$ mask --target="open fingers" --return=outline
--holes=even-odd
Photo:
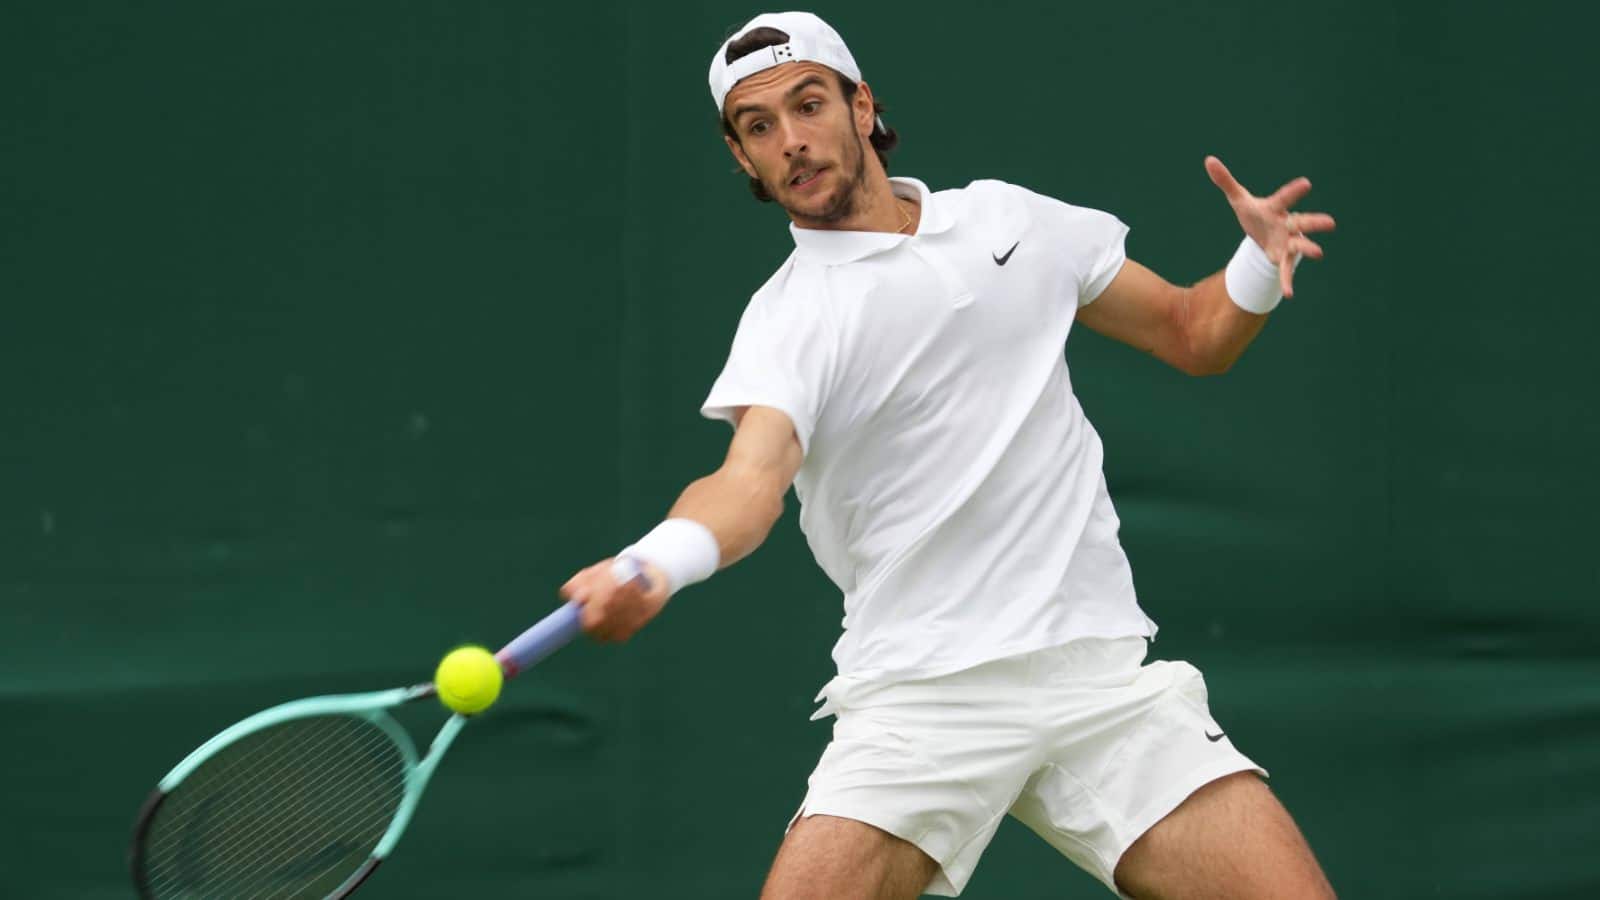
[[[1320,245],[1310,239],[1300,235],[1290,240],[1288,247],[1288,252],[1291,256],[1296,255],[1302,255],[1308,258],[1319,260],[1324,257],[1324,250]]]
[[[1324,255],[1324,250],[1319,244],[1302,234],[1297,234],[1290,237],[1285,245],[1283,253],[1278,263],[1280,287],[1284,297],[1289,298],[1293,296],[1293,275],[1296,267],[1302,257],[1320,260]]]
[[[1249,194],[1232,175],[1225,165],[1215,156],[1206,156],[1204,163],[1208,175],[1212,181],[1224,194],[1232,202],[1248,198]]]
[[[1299,177],[1287,183],[1278,189],[1269,200],[1284,209],[1291,208],[1308,194],[1311,189],[1311,181],[1305,177]]]
[[[1315,212],[1289,213],[1288,222],[1291,232],[1325,232],[1335,230],[1336,222],[1332,216],[1325,213]]]

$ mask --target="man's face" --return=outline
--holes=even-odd
[[[725,98],[724,107],[738,141],[728,140],[728,146],[748,174],[762,182],[768,193],[801,224],[826,225],[846,218],[854,211],[856,199],[864,184],[865,149],[854,105],[844,100],[836,73],[823,65],[808,62],[780,64],[743,79]],[[870,94],[858,93],[870,114]]]

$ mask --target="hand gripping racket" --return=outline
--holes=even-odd
[[[441,758],[467,721],[463,715],[451,715],[421,758],[407,733],[387,710],[435,695],[435,685],[427,683],[391,690],[300,699],[266,709],[229,727],[198,747],[162,778],[139,812],[128,857],[137,895],[145,900],[264,900],[271,898],[345,898],[364,882],[396,846]],[[581,631],[578,603],[564,605],[514,639],[496,654],[507,680],[570,642]],[[621,559],[613,570],[621,581],[644,577],[632,560]]]

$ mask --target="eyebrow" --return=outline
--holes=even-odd
[[[809,87],[816,86],[825,86],[825,82],[821,75],[813,73],[785,93],[785,99],[792,97]],[[742,104],[735,107],[730,116],[730,121],[737,123],[745,113],[765,111],[767,107],[757,104]]]

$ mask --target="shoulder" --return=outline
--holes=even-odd
[[[1087,207],[1077,206],[1017,184],[995,179],[974,180],[964,188],[939,192],[937,196],[953,205],[958,205],[960,218],[973,223],[1004,222],[1023,230],[1046,230],[1067,238],[1083,231],[1096,232],[1118,221],[1108,213]]]
[[[799,328],[817,315],[820,300],[824,297],[824,272],[822,268],[803,259],[794,251],[789,256],[760,287],[753,292],[741,318],[741,327],[752,327],[760,325],[782,329]]]
[[[1024,187],[998,179],[978,179],[971,182],[963,190],[975,196],[994,198],[1007,198],[1019,200],[1029,196],[1039,196]]]
[[[964,188],[959,191],[970,204],[992,205],[1016,207],[1030,207],[1051,199],[1018,185],[995,179],[979,179],[971,182]]]
[[[975,196],[989,198],[991,203],[1016,205],[1027,209],[1032,216],[1044,222],[1067,227],[1101,227],[1118,219],[1112,214],[1098,209],[1073,204],[1023,186],[1003,181],[986,179],[972,182],[968,189]]]
[[[933,198],[942,204],[953,206],[965,213],[981,212],[994,207],[1019,207],[1026,203],[1027,190],[1003,181],[988,179],[973,180],[966,187],[945,189],[934,193]]]
[[[795,271],[799,263],[796,251],[791,251],[782,263],[752,295],[751,302],[763,301],[770,302],[785,295],[795,275]]]
[[[945,189],[930,193],[930,201],[942,216],[957,225],[957,233],[969,236],[978,234],[993,238],[995,232],[1012,233],[1031,227],[1034,216],[1027,203],[1024,190],[1005,182],[994,180],[975,180],[963,187]]]
[[[792,250],[789,255],[759,288],[753,292],[746,308],[746,317],[755,312],[772,313],[794,305],[793,296],[801,291],[801,283],[806,280],[805,265]]]

